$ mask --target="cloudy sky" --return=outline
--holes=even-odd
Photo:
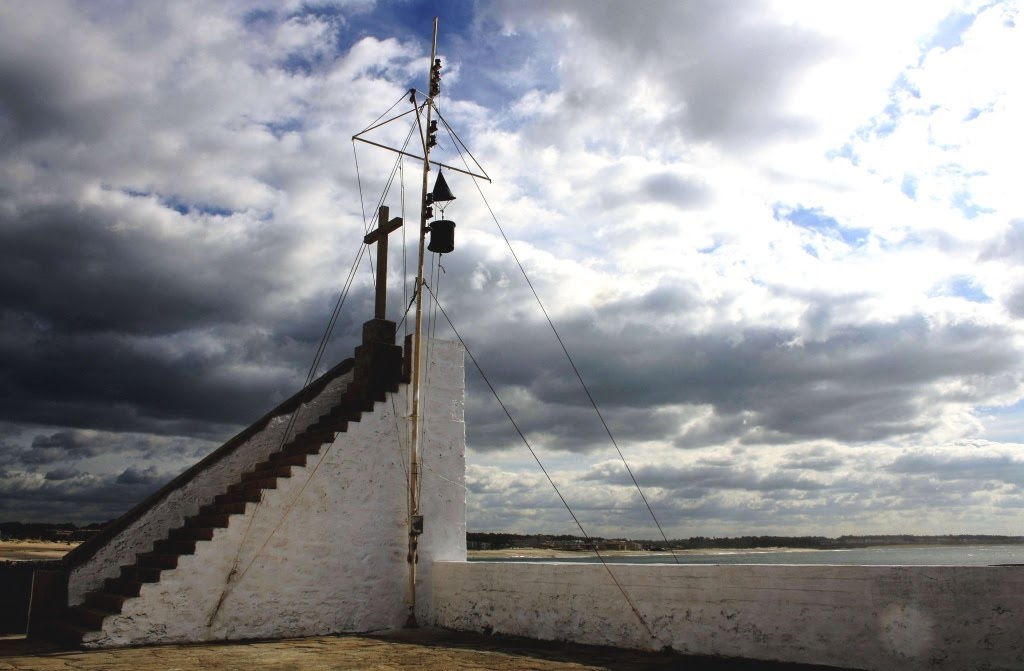
[[[442,111],[495,181],[481,185],[668,534],[1021,533],[1024,503],[1024,192],[1021,186],[1024,39],[1019,2],[905,2],[443,2],[48,2],[0,3],[0,519],[96,521],[116,516],[299,388],[393,162],[391,156],[350,140],[413,86],[425,90],[431,17],[441,14]],[[586,526],[595,533],[655,537],[656,531],[471,179],[449,173],[458,238],[438,286],[442,302]],[[573,524],[472,368],[467,373],[469,524],[473,530],[573,532]],[[348,355],[372,309],[372,273],[364,261],[328,352],[330,364]],[[404,276],[397,239],[392,243],[391,318],[400,319]],[[411,215],[418,197],[415,163],[408,162],[403,200]],[[438,157],[457,164],[454,144],[442,134]],[[401,178],[387,197],[394,214],[402,209]],[[400,121],[381,132],[399,143],[409,128]]]

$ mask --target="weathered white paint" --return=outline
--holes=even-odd
[[[87,635],[86,646],[110,646],[185,641],[282,637],[394,628],[404,625],[408,615],[407,498],[408,429],[405,411],[407,388],[404,384],[397,393],[378,403],[302,468],[294,468],[291,477],[278,480],[278,489],[266,490],[261,504],[248,504],[246,514],[232,517],[228,528],[216,531],[212,541],[198,543],[195,554],[181,557],[177,569],[162,572],[160,582],[144,585],[140,596],[125,603],[121,614],[105,618],[102,631]],[[463,349],[450,343],[432,343],[425,386],[427,396],[424,411],[431,437],[423,445],[424,487],[423,510],[428,522],[421,546],[421,578],[429,588],[433,558],[465,559],[464,408]]]
[[[448,628],[641,649],[671,648],[683,653],[832,665],[848,668],[906,671],[910,669],[1001,669],[1024,670],[1024,609],[1018,596],[1024,592],[1024,567],[903,567],[699,565],[611,565],[655,636],[649,636],[601,564],[440,562],[433,569],[434,624]]]
[[[288,416],[274,417],[264,429],[252,436],[230,454],[216,462],[152,507],[82,564],[70,572],[68,589],[69,605],[76,605],[83,601],[87,593],[100,588],[105,580],[119,575],[121,566],[134,564],[136,554],[152,551],[154,541],[165,538],[170,530],[182,525],[185,518],[197,514],[200,507],[227,490],[228,486],[240,480],[241,475],[279,449],[289,420]],[[332,381],[315,397],[303,405],[296,415],[291,435],[301,432],[337,401],[352,379],[351,371]]]

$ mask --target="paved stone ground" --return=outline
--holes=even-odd
[[[52,644],[26,640],[23,636],[0,638],[0,670],[64,671],[73,670],[136,671],[167,671],[201,669],[232,671],[339,670],[343,669],[388,670],[412,669],[454,671],[481,669],[504,671],[574,671],[593,670],[622,671],[665,671],[679,669],[690,671],[825,671],[826,667],[701,658],[667,654],[658,654],[494,636],[490,637],[432,629],[397,631],[379,635],[346,635],[267,641],[160,646],[94,651],[69,650]]]

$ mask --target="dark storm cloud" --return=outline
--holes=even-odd
[[[59,468],[45,473],[45,480],[52,481],[60,481],[72,479],[84,475],[82,471],[70,468]]]
[[[17,455],[19,460],[25,464],[48,464],[90,458],[97,454],[97,450],[83,441],[71,431],[62,431],[46,435],[36,435],[32,440],[30,449],[24,451]]]
[[[273,226],[256,226],[226,243],[195,236],[160,236],[153,227],[114,225],[125,213],[70,205],[20,208],[17,215],[0,216],[0,400],[0,418],[32,423],[167,433],[225,435],[226,426],[249,422],[296,389],[298,369],[305,365],[325,319],[302,302],[291,301],[285,312],[266,308],[275,291],[291,286],[284,269],[292,247]],[[271,361],[277,373],[248,376],[236,368],[253,368]],[[219,343],[211,348],[203,343],[211,337]],[[347,317],[338,331],[351,326]]]
[[[68,468],[53,469],[42,478],[25,472],[7,471],[0,475],[0,519],[11,519],[85,522],[110,519],[121,514],[160,487],[172,477],[172,473],[162,473],[151,467],[141,471],[128,469],[116,474],[97,476],[74,471]]]
[[[62,91],[67,90],[69,83],[55,69],[24,54],[19,55],[3,54],[0,58],[0,147],[18,140],[26,140],[40,135],[53,133],[75,125],[77,116],[60,104]]]
[[[62,430],[49,433],[36,434],[30,441],[26,439],[0,443],[0,455],[6,463],[19,464],[34,471],[51,464],[69,464],[106,456],[114,456],[121,460],[186,460],[205,455],[214,447],[215,443],[198,439],[175,436],[162,436],[147,434],[74,430]]]
[[[141,470],[134,468],[128,468],[121,472],[116,478],[115,483],[121,485],[141,485],[149,487],[162,483],[166,476],[158,472],[156,468],[151,466],[151,467]]]
[[[140,334],[168,333],[251,318],[274,286],[275,272],[290,251],[280,233],[269,227],[255,227],[247,237],[227,245],[212,243],[210,235],[161,236],[153,227],[125,227],[117,222],[127,214],[70,204],[23,210],[16,216],[0,217],[0,310],[29,315],[42,324],[59,332],[95,331]]]
[[[248,374],[243,363],[259,361],[274,346],[271,338],[263,336],[224,338],[223,347],[210,350],[192,347],[186,342],[180,347],[155,347],[114,333],[92,334],[67,334],[35,329],[27,320],[4,319],[5,334],[0,340],[0,412],[5,420],[43,424],[192,435],[225,432],[230,426],[254,420],[296,389],[295,371],[277,369],[273,374]]]

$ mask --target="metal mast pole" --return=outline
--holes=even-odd
[[[416,626],[415,610],[416,602],[417,550],[419,533],[423,530],[419,507],[419,463],[418,454],[420,438],[420,412],[422,345],[422,305],[423,301],[425,241],[428,221],[428,181],[430,168],[429,155],[431,147],[430,132],[435,90],[433,79],[436,56],[438,20],[435,16],[433,24],[432,49],[429,63],[428,96],[426,102],[426,132],[422,135],[424,152],[422,185],[421,218],[419,237],[418,266],[415,291],[416,310],[413,343],[412,379],[410,424],[411,440],[409,507],[410,513],[409,546],[409,588],[410,598],[408,626]]]

